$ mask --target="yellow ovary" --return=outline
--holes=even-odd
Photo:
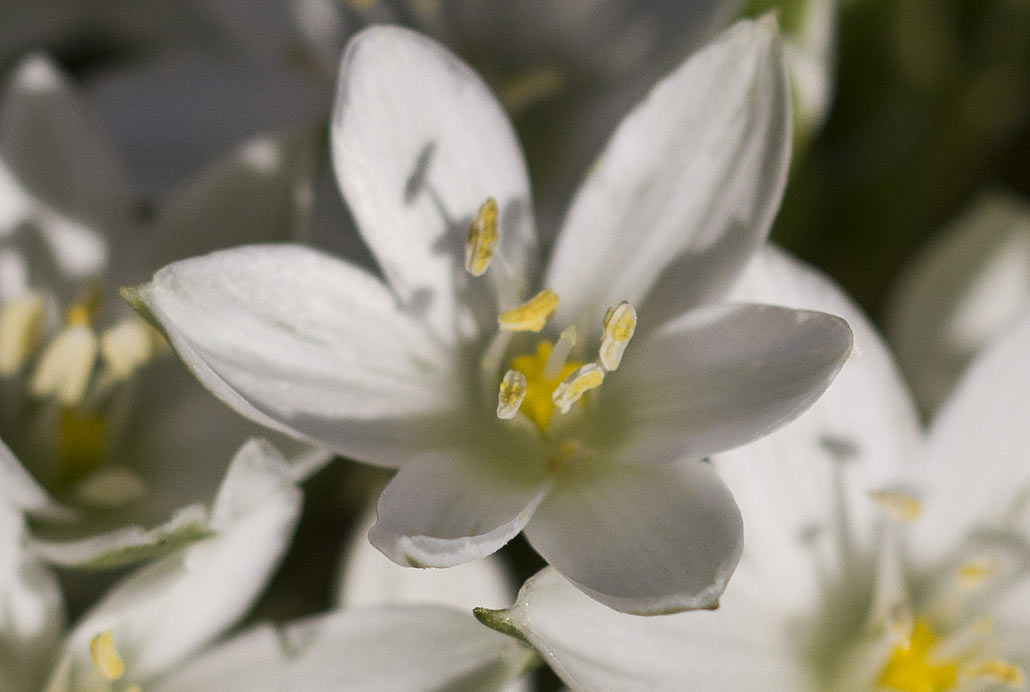
[[[567,361],[554,378],[545,377],[545,370],[553,345],[547,341],[540,341],[537,346],[536,353],[519,356],[513,359],[510,367],[524,374],[526,382],[526,390],[520,410],[525,415],[533,422],[542,433],[546,433],[553,415],[557,407],[552,399],[552,395],[559,385],[583,363],[576,361]]]

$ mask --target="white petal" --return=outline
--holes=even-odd
[[[470,450],[449,450],[422,456],[405,465],[382,493],[377,504],[378,520],[369,533],[369,541],[397,564],[418,567],[447,567],[484,557],[499,549],[522,530],[548,490],[542,475],[527,462],[521,465],[510,459],[503,463]]]
[[[854,331],[857,354],[849,358],[825,393],[802,416],[770,435],[712,459],[738,503],[744,520],[745,552],[731,586],[745,573],[758,574],[767,586],[766,600],[794,613],[815,610],[823,579],[849,579],[855,555],[871,555],[877,548],[875,527],[883,513],[869,501],[869,492],[890,487],[905,466],[921,455],[922,432],[913,404],[882,339],[854,303],[826,277],[774,248],[766,248],[751,264],[736,287],[734,298],[783,304],[795,308],[824,310],[845,317]]]
[[[0,666],[0,690],[8,691],[41,689],[42,682],[63,626],[64,614],[61,596],[55,576],[27,551],[24,543],[26,532],[23,516],[0,495],[0,648],[3,660]]]
[[[288,625],[283,632],[269,626],[253,629],[204,654],[167,679],[145,687],[154,692],[326,692],[425,692],[429,690],[494,691],[526,669],[532,657],[528,648],[511,638],[486,630],[469,615],[448,608],[426,606],[365,609],[338,612]]]
[[[498,608],[511,602],[515,592],[511,576],[499,556],[493,555],[445,569],[412,569],[397,565],[372,546],[366,535],[375,522],[375,512],[368,511],[363,521],[359,522],[346,549],[336,588],[336,601],[340,606],[359,607],[374,605],[419,604],[449,605],[469,611],[476,606]]]
[[[2,440],[0,440],[0,505],[5,503],[37,517],[58,520],[74,519],[76,515],[75,511],[57,502],[28,472]]]
[[[509,611],[484,614],[480,618],[510,626],[527,638],[570,688],[579,692],[680,692],[687,689],[708,692],[738,692],[742,690],[764,690],[770,692],[795,692],[812,689],[785,620],[763,606],[762,601],[729,592],[719,610],[650,617],[642,617],[616,612],[585,597],[553,570],[547,569],[526,582],[515,605]]]
[[[925,411],[932,412],[942,403],[972,357],[989,342],[1007,329],[1030,304],[1030,202],[1015,195],[994,192],[982,196],[947,227],[913,261],[902,276],[894,292],[888,311],[887,333],[917,397]]]
[[[112,532],[73,541],[57,541],[37,539],[31,542],[34,551],[48,562],[64,567],[92,569],[106,569],[120,567],[145,560],[210,536],[207,512],[201,507],[195,505],[181,509],[167,522],[148,531],[138,526],[125,527]]]
[[[147,308],[165,329],[174,347],[199,379],[221,399],[258,423],[325,443],[346,455],[379,464],[399,464],[407,455],[427,443],[428,436],[445,427],[432,420],[458,399],[450,372],[452,356],[419,325],[397,310],[394,299],[379,281],[346,263],[300,246],[250,246],[173,264],[157,273],[153,282],[139,289]]]
[[[1030,495],[1030,467],[1027,463],[1027,450],[1030,446],[1030,431],[1025,414],[1030,410],[1030,365],[1025,357],[1030,347],[1030,314],[1024,314],[1017,324],[972,363],[933,423],[930,433],[928,454],[919,476],[924,494],[924,515],[914,526],[913,551],[930,556],[939,556],[960,537],[975,528],[1030,529],[1030,517],[1027,500]]]
[[[158,674],[234,623],[248,608],[260,592],[288,544],[300,510],[301,496],[291,479],[289,466],[276,450],[261,441],[252,441],[239,450],[216,500],[210,526],[217,535],[132,573],[112,590],[80,623],[66,643],[65,656],[78,660],[88,655],[88,641],[98,633],[111,630],[117,642],[125,642],[122,653],[131,677],[139,679]]]
[[[577,196],[559,238],[545,283],[563,298],[556,318],[561,322],[599,319],[606,307],[627,299],[645,314],[644,298],[656,283],[671,282],[677,286],[680,300],[676,306],[655,306],[651,313],[657,320],[721,292],[766,235],[782,195],[790,149],[789,93],[778,39],[761,23],[741,22],[692,57],[666,79],[623,121]]]
[[[406,306],[418,305],[439,335],[453,335],[456,316],[455,281],[466,279],[463,267],[464,244],[470,221],[484,201],[492,196],[499,205],[500,240],[494,268],[523,281],[532,263],[535,243],[528,182],[519,146],[506,115],[482,81],[468,66],[432,40],[398,27],[373,27],[353,38],[343,58],[331,130],[333,161],[338,181],[359,228],[395,292]],[[469,291],[482,294],[482,283],[472,283]]]
[[[648,615],[715,606],[741,555],[741,519],[733,498],[708,463],[690,460],[676,464],[631,466],[621,464],[600,468],[585,467],[562,480],[540,506],[525,531],[530,543],[549,563],[589,595],[608,606],[625,612]]]
[[[823,313],[749,304],[724,304],[688,312],[629,345],[621,367],[605,383],[599,409],[618,409],[626,447],[634,460],[662,462],[685,457],[699,458],[754,440],[799,415],[824,391],[852,351],[852,333],[843,319]]]
[[[122,286],[146,280],[152,271],[175,260],[238,245],[292,240],[298,225],[308,212],[309,180],[313,166],[313,136],[295,136],[264,136],[249,140],[192,178],[175,192],[161,208],[160,214],[146,231],[148,240],[148,267],[135,267],[136,275],[117,278]]]
[[[57,68],[47,58],[36,55],[23,60],[18,66],[0,107],[0,152],[5,166],[32,201],[33,219],[38,225],[52,262],[63,274],[80,279],[100,272],[109,258],[101,238],[131,229],[131,202],[127,175],[92,113]]]

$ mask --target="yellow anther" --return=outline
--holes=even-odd
[[[619,366],[625,350],[634,333],[637,322],[637,315],[635,310],[627,301],[622,301],[616,306],[607,310],[603,325],[603,335],[599,355],[600,362],[604,369],[610,371],[616,370]]]
[[[552,399],[556,407],[560,409],[563,414],[568,412],[573,404],[577,402],[586,392],[601,385],[605,376],[605,370],[599,365],[595,363],[588,363],[578,368],[567,377],[554,391]]]
[[[130,317],[104,330],[100,338],[100,353],[106,367],[115,380],[121,380],[130,376],[136,369],[145,364],[156,354],[163,342],[160,333],[141,319]]]
[[[500,385],[498,394],[497,417],[505,420],[514,418],[526,396],[527,390],[527,382],[525,374],[517,370],[509,369],[504,376]]]
[[[56,396],[59,402],[66,406],[75,406],[82,400],[92,373],[98,350],[98,340],[91,327],[84,325],[68,325],[46,346],[29,383],[29,391],[36,397]]]
[[[522,331],[539,332],[545,325],[547,321],[557,308],[559,300],[557,294],[549,289],[544,289],[528,301],[499,315],[498,322],[500,329],[510,331]]]
[[[520,409],[521,413],[531,420],[542,433],[546,433],[555,410],[552,394],[561,382],[579,367],[582,363],[575,361],[567,361],[556,375],[548,376],[546,367],[553,352],[551,343],[547,341],[540,341],[537,346],[536,353],[519,356],[512,360],[511,368],[525,374],[527,391]]]
[[[488,198],[481,206],[469,226],[465,248],[465,269],[474,276],[482,276],[487,270],[492,259],[495,247],[498,241],[498,209],[496,201],[492,198]]]
[[[972,590],[977,588],[998,574],[1001,568],[1000,564],[997,560],[984,559],[962,564],[957,571],[957,578],[959,587],[964,590]]]
[[[896,519],[907,522],[915,521],[922,513],[922,503],[912,495],[902,491],[892,490],[870,491],[869,496],[872,501]]]
[[[956,681],[958,666],[957,662],[932,660],[931,651],[937,642],[937,637],[927,621],[920,619],[913,625],[910,636],[895,647],[880,676],[878,683],[880,687],[901,692],[943,692],[952,688]]]
[[[90,642],[90,652],[94,668],[105,680],[112,681],[120,679],[125,673],[125,665],[115,646],[113,633],[109,630],[93,636]]]
[[[972,664],[963,669],[963,673],[972,677],[994,683],[1005,685],[1014,688],[1023,688],[1026,677],[1023,670],[1019,666],[1002,660],[992,659]]]
[[[42,341],[43,328],[44,304],[43,297],[36,293],[27,293],[0,306],[0,375],[12,375],[18,372]]]

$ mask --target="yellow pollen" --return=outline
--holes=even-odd
[[[999,573],[1001,566],[997,561],[984,559],[962,564],[957,571],[957,576],[959,587],[964,590],[974,590]]]
[[[614,371],[619,367],[624,352],[634,333],[637,322],[637,315],[635,310],[627,301],[623,301],[606,312],[603,325],[603,335],[599,353],[600,364],[608,371]]]
[[[913,627],[910,636],[894,648],[878,680],[878,686],[900,692],[943,692],[954,687],[958,671],[958,662],[932,660],[930,653],[937,642],[937,638],[928,622],[922,619],[917,619]]]
[[[1022,688],[1025,680],[1025,674],[1019,666],[1000,660],[992,659],[973,664],[963,670],[963,673],[975,678],[1016,688]]]
[[[554,391],[552,398],[555,405],[560,409],[563,414],[568,412],[573,404],[577,402],[588,391],[601,385],[605,376],[605,370],[596,363],[588,363],[578,368],[567,377]]]
[[[474,276],[482,276],[487,270],[492,259],[495,247],[498,241],[498,209],[496,201],[492,198],[488,198],[481,206],[469,227],[465,248],[465,269]]]
[[[500,385],[498,394],[497,417],[503,419],[513,419],[527,394],[527,380],[525,374],[517,370],[509,369],[506,373]]]
[[[513,359],[511,365],[512,369],[523,373],[526,379],[526,392],[519,410],[531,420],[542,433],[546,433],[556,407],[552,399],[552,395],[561,382],[583,364],[576,361],[568,361],[553,378],[546,376],[545,370],[553,345],[547,341],[540,341],[537,346],[536,353],[519,356]]]
[[[94,667],[103,678],[109,681],[119,680],[125,673],[125,665],[115,646],[113,633],[109,630],[93,636],[90,642],[90,653]]]
[[[19,371],[42,341],[43,331],[44,301],[42,296],[36,293],[28,293],[0,306],[0,375],[12,375]]]
[[[106,424],[103,417],[84,415],[74,408],[61,408],[58,437],[58,467],[61,481],[70,483],[76,481],[99,467],[103,457]]]
[[[920,501],[910,494],[901,491],[891,490],[870,491],[869,495],[873,502],[883,509],[896,519],[907,522],[915,521],[922,513],[922,505]]]
[[[559,298],[555,292],[549,289],[544,289],[528,301],[499,315],[498,322],[500,329],[508,331],[522,331],[539,332],[558,307]]]

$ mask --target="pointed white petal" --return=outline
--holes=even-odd
[[[217,535],[132,573],[103,598],[75,629],[65,645],[65,656],[76,661],[88,656],[88,641],[99,632],[112,631],[117,642],[124,642],[122,653],[128,670],[135,680],[159,674],[234,623],[257,597],[287,546],[300,511],[301,495],[290,477],[290,468],[278,452],[262,441],[252,441],[239,450],[214,503],[210,527]]]
[[[1027,463],[1027,450],[1030,446],[1030,429],[1025,422],[1030,406],[1030,368],[1026,356],[1030,346],[1030,314],[1024,314],[1017,324],[973,362],[934,421],[930,432],[928,454],[919,476],[925,499],[923,516],[914,526],[913,551],[930,556],[939,556],[960,537],[977,528],[1014,529],[1024,532],[1030,529],[1030,467]]]
[[[1011,194],[992,192],[978,199],[919,253],[898,282],[888,309],[887,333],[923,410],[931,413],[942,403],[972,357],[988,343],[1006,330],[1030,304],[1030,201]]]
[[[42,680],[62,630],[64,617],[63,605],[56,577],[27,551],[25,545],[26,531],[23,516],[0,494],[0,658],[0,689],[13,691],[41,689]]]
[[[407,603],[448,605],[468,611],[477,606],[498,608],[510,603],[515,593],[512,578],[501,559],[494,555],[444,569],[413,569],[397,565],[372,546],[367,535],[375,521],[375,511],[368,511],[363,521],[359,522],[347,547],[338,577],[336,603],[350,608],[377,605],[394,605]]]
[[[495,552],[522,530],[548,490],[542,475],[527,463],[520,465],[511,459],[496,460],[469,450],[448,450],[424,455],[405,465],[382,493],[377,505],[378,521],[369,533],[369,541],[397,564],[419,567],[448,567],[480,558]]]
[[[515,605],[507,612],[491,613],[487,616],[513,628],[529,640],[571,689],[581,692],[680,692],[684,690],[703,690],[707,692],[734,692],[742,690],[765,690],[769,692],[795,692],[812,688],[798,655],[797,642],[791,639],[787,621],[747,594],[729,592],[719,610],[650,617],[640,617],[617,612],[587,598],[553,570],[546,569],[526,582]]]
[[[621,367],[605,383],[599,408],[619,407],[628,453],[639,462],[664,462],[685,457],[699,458],[754,440],[799,415],[824,391],[852,351],[852,333],[843,319],[823,313],[749,304],[726,304],[693,310],[634,341],[627,350]]]
[[[436,331],[450,339],[456,317],[455,282],[467,280],[463,267],[464,244],[470,221],[486,198],[495,198],[499,207],[500,240],[494,269],[524,281],[533,261],[535,241],[528,182],[519,146],[506,115],[482,81],[468,66],[432,40],[398,27],[372,27],[351,40],[342,63],[331,130],[334,168],[342,191],[365,240],[402,303],[423,310]],[[483,283],[472,283],[468,290],[481,294]]]
[[[540,506],[524,532],[532,545],[554,567],[586,593],[606,605],[625,612],[648,615],[715,606],[741,555],[741,518],[731,495],[709,464],[697,460],[659,466],[616,464],[603,468],[572,469]]]
[[[176,263],[157,273],[153,282],[139,289],[139,297],[164,328],[176,350],[198,378],[221,399],[258,423],[322,442],[349,456],[384,465],[399,464],[406,456],[426,443],[428,436],[443,428],[432,420],[457,402],[450,353],[417,323],[398,311],[395,301],[381,282],[351,265],[300,246],[249,246]]]
[[[424,692],[428,690],[450,690],[466,692],[489,692],[501,689],[504,683],[520,675],[530,664],[532,652],[517,640],[484,629],[471,616],[449,608],[424,606],[364,609],[337,612],[288,625],[281,632],[270,626],[255,628],[202,655],[171,676],[146,687],[151,692],[277,692],[288,689],[294,692]]]
[[[674,71],[623,121],[578,194],[558,240],[545,283],[562,297],[557,319],[564,323],[601,318],[592,313],[625,299],[646,313],[645,298],[656,283],[675,283],[679,300],[675,306],[655,305],[651,313],[657,321],[723,291],[767,233],[783,192],[790,149],[789,95],[779,40],[761,23],[741,21]]]
[[[80,279],[100,272],[111,257],[101,238],[122,233],[131,228],[131,199],[128,178],[99,124],[85,103],[51,61],[35,54],[19,63],[0,105],[0,154],[3,165],[30,201],[27,210],[38,227],[49,257],[61,274]]]

